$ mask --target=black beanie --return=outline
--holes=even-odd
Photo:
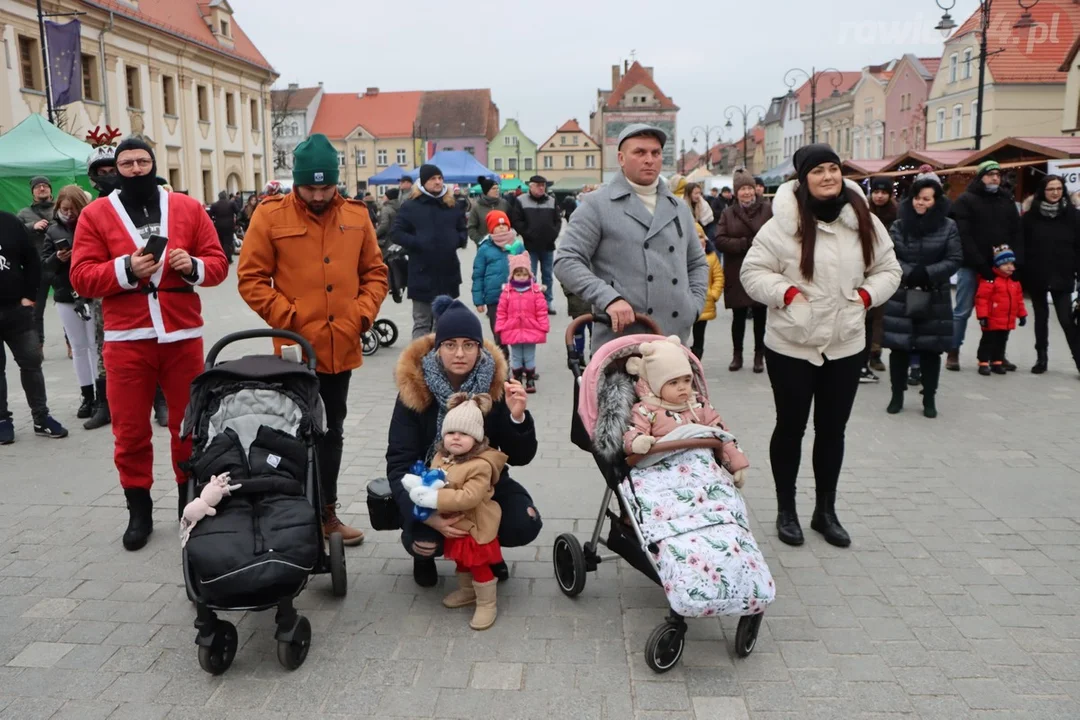
[[[871,178],[870,187],[871,192],[878,191],[886,192],[891,194],[893,191],[893,183],[890,178],[880,177]]]
[[[794,154],[793,161],[799,182],[803,183],[811,170],[820,165],[830,162],[840,165],[840,159],[831,146],[824,143],[816,143],[799,148]]]
[[[398,199],[401,191],[397,188],[390,188],[385,191],[385,197],[392,201]]]
[[[491,188],[495,186],[495,181],[488,177],[482,176],[478,176],[478,182],[480,186],[482,195],[487,195]]]
[[[461,302],[443,294],[432,301],[432,310],[435,321],[435,341],[436,347],[446,340],[459,338],[475,341],[479,343],[483,343],[483,333],[480,321],[476,314]]]
[[[429,180],[436,176],[442,177],[443,175],[440,169],[436,166],[432,164],[423,164],[419,171],[419,180],[421,185],[425,185]]]

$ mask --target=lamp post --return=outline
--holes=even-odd
[[[696,144],[698,132],[704,134],[705,142],[706,169],[711,171],[710,138],[713,132],[716,132],[718,139],[721,131],[721,126],[717,125],[713,126],[706,125],[696,127],[691,130],[692,140],[692,146]],[[731,127],[729,122],[728,127]]]
[[[974,150],[981,150],[983,105],[987,56],[1003,51],[1001,49],[989,54],[987,47],[993,0],[979,0],[979,54],[977,104],[977,114],[975,118]],[[957,26],[949,12],[955,5],[955,0],[944,5],[940,0],[934,0],[938,7],[944,12],[936,28],[946,40]],[[1016,0],[1023,12],[1017,22],[1013,25],[1013,29],[1027,29],[1033,27],[1035,23],[1029,12],[1040,0]]]
[[[833,86],[832,97],[839,97],[839,88],[843,81],[843,74],[835,68],[827,68],[819,72],[813,66],[810,73],[800,68],[793,68],[787,71],[784,76],[784,81],[790,92],[794,93],[794,85],[797,73],[801,73],[807,77],[811,92],[811,142],[816,142],[816,113],[817,85],[821,78],[830,73],[834,73],[836,77],[830,81]]]
[[[733,127],[731,119],[735,113],[741,114],[743,126],[743,167],[749,170],[748,155],[748,117],[751,112],[755,110],[759,110],[759,122],[761,115],[766,112],[762,106],[756,105],[748,107],[745,105],[741,107],[732,105],[725,109],[725,116],[726,120],[725,127],[729,129]]]

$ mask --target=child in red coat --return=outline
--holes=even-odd
[[[1016,256],[1007,244],[994,248],[994,273],[996,277],[992,280],[981,279],[976,293],[975,308],[982,331],[982,337],[978,349],[979,374],[986,376],[992,374],[1006,374],[1004,361],[1009,333],[1017,326],[1017,320],[1022,328],[1026,323],[1027,312],[1023,299],[1021,284],[1014,277]]]

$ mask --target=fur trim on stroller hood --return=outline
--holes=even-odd
[[[404,405],[415,412],[424,412],[432,405],[433,396],[424,379],[422,360],[424,356],[434,348],[434,334],[430,334],[414,341],[402,351],[397,363],[394,374],[400,398]],[[494,402],[500,402],[504,396],[504,385],[509,375],[507,362],[500,349],[489,340],[484,340],[484,347],[492,356],[495,366],[489,393]]]
[[[799,226],[799,212],[795,192],[799,186],[799,180],[792,180],[780,185],[772,201],[772,210],[773,220],[779,224],[781,229],[786,235],[793,236],[797,235]],[[854,209],[849,204],[843,207],[838,218],[846,227],[858,231],[858,221]],[[851,180],[843,179],[844,187],[855,191],[860,199],[869,206],[867,199],[860,186]]]

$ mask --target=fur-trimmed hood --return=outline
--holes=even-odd
[[[441,203],[445,205],[449,208],[455,208],[456,202],[452,190],[448,189],[441,198],[436,198],[421,192],[420,185],[415,184],[408,198],[410,200],[416,200],[424,198],[433,203]]]
[[[772,209],[773,217],[786,235],[793,236],[797,235],[799,227],[799,211],[795,193],[800,184],[797,179],[786,182],[779,187],[772,201]],[[853,230],[858,230],[858,221],[854,210],[849,204],[842,208],[838,220],[845,226]],[[845,187],[856,192],[863,202],[868,204],[867,198],[860,187],[852,181],[845,178],[843,182]]]
[[[424,412],[432,405],[433,396],[424,379],[422,361],[423,357],[435,347],[434,334],[430,334],[414,341],[404,349],[399,357],[394,374],[400,398],[404,405],[415,412]],[[488,391],[494,402],[502,402],[504,395],[504,385],[509,376],[508,365],[500,349],[489,340],[484,340],[484,348],[492,355],[495,365],[491,386]]]

